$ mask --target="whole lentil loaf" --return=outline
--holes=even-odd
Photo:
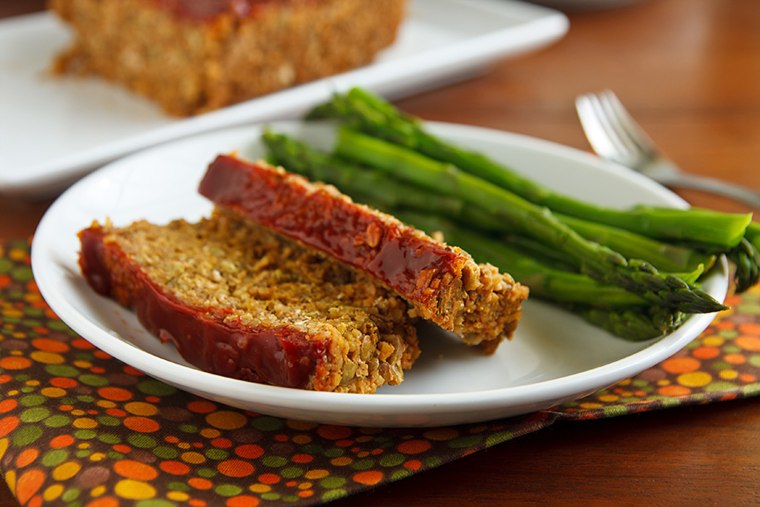
[[[371,393],[384,384],[398,384],[420,353],[413,320],[407,316],[407,304],[371,278],[275,234],[262,227],[228,213],[217,212],[211,217],[192,224],[180,219],[163,226],[139,221],[125,227],[96,224],[80,232],[81,247],[80,265],[85,278],[95,290],[134,310],[144,327],[164,341],[173,341],[181,355],[189,362],[206,371],[236,378],[282,386],[324,391]]]
[[[371,62],[379,51],[394,41],[405,10],[405,0],[49,0],[50,8],[74,30],[74,41],[70,48],[58,57],[55,67],[61,73],[92,73],[105,77],[157,102],[170,114],[185,116],[205,112],[298,84],[339,73]]]

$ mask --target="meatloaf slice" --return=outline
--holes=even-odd
[[[370,393],[383,384],[398,384],[419,354],[416,332],[404,301],[366,276],[259,226],[230,214],[216,212],[212,218],[193,223],[180,220],[159,226],[141,220],[122,228],[96,224],[80,232],[81,247],[80,266],[88,282],[97,291],[134,310],[143,325],[163,341],[173,341],[183,358],[201,369],[226,376],[282,386],[327,391]]]
[[[515,282],[509,274],[499,273],[494,266],[476,263],[469,254],[458,248],[436,241],[422,232],[406,225],[393,217],[354,202],[331,186],[307,181],[303,177],[261,162],[252,163],[233,156],[220,155],[210,165],[200,185],[200,193],[218,205],[234,211],[281,234],[324,252],[336,259],[373,276],[407,300],[413,307],[412,314],[429,320],[462,337],[465,343],[480,346],[488,353],[493,352],[501,341],[512,336],[521,314],[521,303],[527,296],[527,288]]]
[[[405,12],[405,0],[49,0],[50,9],[72,30],[72,45],[57,58],[54,69],[60,73],[77,74],[94,74],[121,85],[156,102],[170,114],[184,116],[198,114],[359,67],[371,62],[379,51],[393,43]]]

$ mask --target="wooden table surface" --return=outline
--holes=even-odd
[[[496,63],[485,76],[399,101],[401,108],[428,119],[472,124],[532,135],[588,150],[572,106],[576,94],[609,88],[615,90],[656,141],[689,172],[718,177],[760,188],[760,0],[645,0],[615,9],[568,13],[572,27],[566,37],[552,46],[530,54]],[[684,408],[593,422],[564,423],[371,492],[333,503],[336,507],[354,505],[486,506],[527,503],[688,505],[693,504],[760,505],[760,400],[750,400]],[[28,202],[6,197],[0,199],[0,239],[29,236],[50,202]],[[730,211],[748,211],[743,206],[694,192],[682,193],[692,204]],[[41,0],[3,0],[0,4],[0,18],[41,9]],[[0,488],[0,507],[17,505],[3,484]]]

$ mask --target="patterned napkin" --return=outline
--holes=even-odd
[[[315,505],[400,479],[545,427],[557,421],[602,418],[672,406],[728,400],[758,394],[760,387],[760,286],[728,301],[733,309],[722,313],[700,337],[673,357],[631,379],[577,401],[534,414],[478,424],[424,429],[385,429],[333,426],[271,417],[224,406],[181,391],[156,380],[98,350],[63,324],[44,303],[32,278],[27,242],[13,242],[0,245],[0,467],[9,486],[23,506],[55,505],[105,507],[128,504],[143,507],[162,507],[174,505],[244,507],[271,505]]]

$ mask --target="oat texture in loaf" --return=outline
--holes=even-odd
[[[170,114],[185,116],[205,112],[295,85],[355,68],[371,62],[379,51],[393,42],[404,13],[406,0],[50,0],[50,7],[72,28],[74,40],[70,47],[58,57],[54,68],[61,73],[93,73],[126,86],[133,91],[155,101]]]
[[[528,294],[528,289],[518,283],[509,275],[488,264],[478,264],[468,253],[457,247],[440,242],[386,214],[354,202],[332,186],[309,182],[303,177],[269,165],[264,162],[249,162],[233,156],[221,155],[210,165],[200,185],[200,192],[215,203],[282,234],[319,250],[370,275],[406,299],[410,304],[413,315],[429,320],[458,335],[469,345],[478,345],[487,353],[493,352],[502,341],[512,337],[521,315],[521,304]]]
[[[369,393],[384,384],[399,384],[419,353],[416,332],[405,302],[366,276],[250,222],[219,211],[211,217],[192,224],[181,219],[162,226],[142,221],[120,228],[96,224],[79,234],[83,245],[80,261],[84,274],[95,289],[134,309],[149,330],[174,343],[189,362],[212,372],[244,379],[312,390]],[[155,317],[156,305],[145,305],[147,284],[159,291],[171,316]],[[86,239],[94,233],[99,238],[93,247]],[[222,339],[201,338],[199,330]]]

